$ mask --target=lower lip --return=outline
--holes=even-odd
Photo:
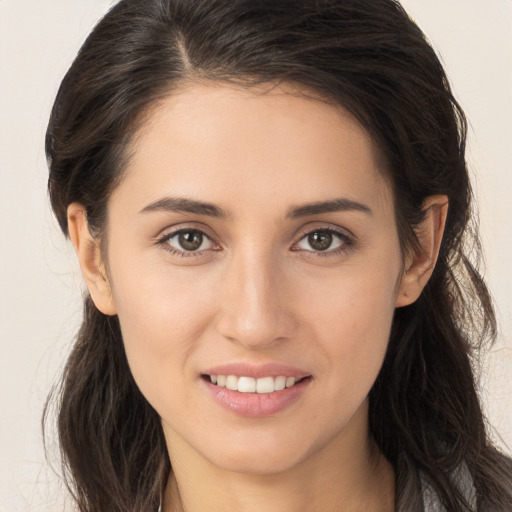
[[[311,377],[307,377],[290,388],[270,393],[246,393],[230,390],[224,387],[218,386],[204,379],[202,381],[210,395],[217,403],[232,412],[240,416],[256,418],[270,416],[283,410],[299,400],[311,382]]]

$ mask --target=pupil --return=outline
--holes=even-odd
[[[191,232],[186,232],[180,233],[179,238],[179,242],[181,246],[186,250],[192,251],[197,249],[202,245],[203,238],[201,233],[195,232],[189,231]]]
[[[316,232],[308,235],[308,241],[312,248],[319,251],[323,251],[329,248],[332,242],[332,234],[328,232]]]

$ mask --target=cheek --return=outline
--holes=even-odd
[[[366,395],[380,371],[387,348],[395,308],[396,292],[396,283],[399,269],[394,263],[395,259],[391,258],[380,265],[374,261],[372,265],[345,267],[336,278],[327,280],[320,285],[311,286],[303,296],[307,298],[307,304],[303,304],[303,309],[308,311],[308,322],[314,329],[312,336],[316,339],[325,359],[327,371],[331,372],[332,394],[343,394],[344,399],[353,398],[355,403]]]
[[[186,273],[173,271],[172,267],[145,262],[124,260],[116,266],[111,265],[115,272],[112,276],[114,301],[116,305],[128,361],[136,382],[145,396],[152,396],[160,389],[169,389],[179,385],[178,375],[187,369],[186,364],[187,359],[204,330],[208,327],[216,288],[206,276],[197,276],[193,278]]]

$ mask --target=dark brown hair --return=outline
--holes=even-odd
[[[373,438],[397,471],[398,510],[421,510],[418,495],[421,474],[450,512],[471,510],[454,477],[460,466],[468,469],[475,488],[479,511],[512,510],[511,464],[490,443],[475,386],[472,364],[484,344],[495,336],[495,323],[490,298],[477,266],[478,240],[470,222],[471,193],[465,161],[466,118],[453,96],[441,64],[420,30],[395,0],[122,0],[108,13],[89,36],[59,89],[47,132],[46,147],[50,171],[49,192],[54,211],[62,229],[67,234],[66,206],[75,201],[84,204],[91,233],[101,238],[108,221],[107,200],[121,178],[128,158],[127,147],[152,104],[188,83],[201,80],[235,83],[247,87],[263,83],[289,82],[348,109],[369,132],[387,158],[394,192],[397,224],[404,251],[415,242],[414,229],[422,219],[424,198],[436,194],[447,194],[450,205],[445,233],[436,269],[418,302],[396,311],[386,360],[370,395],[370,425]],[[83,322],[58,391],[58,431],[68,483],[81,512],[154,512],[171,468],[158,415],[139,392],[127,364],[117,317],[103,316],[86,296]]]

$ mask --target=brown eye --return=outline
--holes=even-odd
[[[318,251],[322,251],[326,250],[331,246],[333,238],[332,234],[328,232],[315,232],[308,235],[308,243],[313,249]]]
[[[317,229],[305,235],[297,244],[298,249],[308,252],[323,252],[334,253],[336,249],[347,247],[347,248],[351,245],[351,241],[346,235],[330,229]]]
[[[203,240],[203,234],[199,232],[195,231],[186,231],[188,232],[183,232],[178,235],[178,242],[181,247],[182,248],[188,251],[194,251],[200,248],[202,244]]]
[[[186,253],[187,252],[199,252],[205,250],[212,249],[214,245],[213,243],[207,235],[201,231],[192,229],[184,229],[176,232],[166,237],[163,241],[164,243],[168,244],[173,251]]]

